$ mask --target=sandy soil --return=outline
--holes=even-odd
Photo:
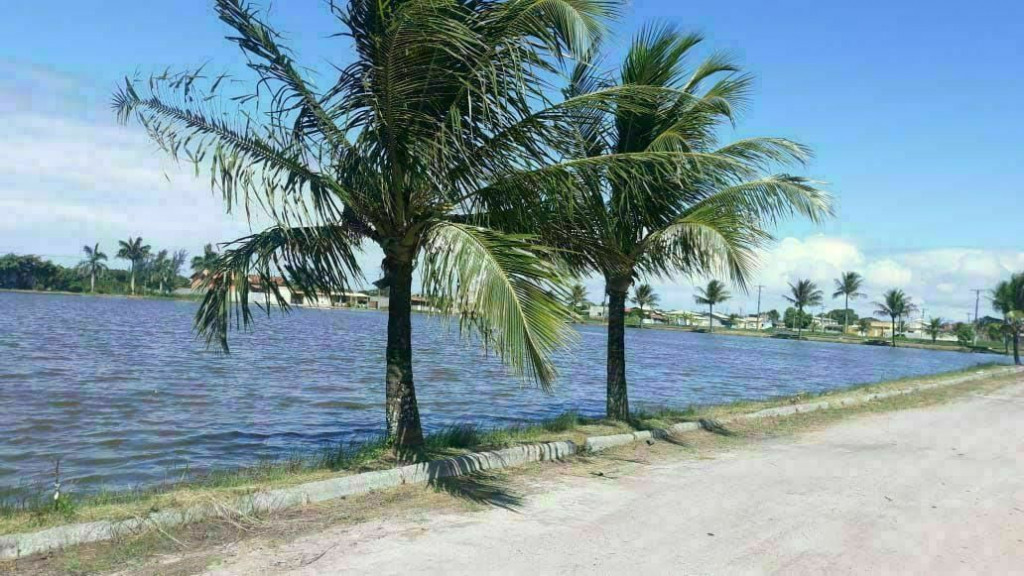
[[[544,492],[531,496],[516,510],[494,508],[482,513],[450,514],[417,523],[374,523],[329,531],[297,540],[276,549],[243,554],[210,574],[762,574],[1024,574],[1024,386],[1024,381],[984,396],[975,395],[945,406],[862,417],[789,440],[763,443],[711,460],[676,460],[635,468],[633,473],[621,477],[565,476]]]

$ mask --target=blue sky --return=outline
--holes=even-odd
[[[839,218],[821,227],[792,222],[779,229],[780,246],[766,255],[762,283],[769,285],[768,305],[781,306],[778,296],[788,281],[807,275],[828,288],[837,270],[859,266],[875,291],[899,284],[938,313],[959,319],[974,304],[969,288],[987,286],[1012,269],[1024,269],[1024,154],[1016,136],[1024,132],[1024,36],[1019,29],[1024,7],[1017,2],[868,2],[848,3],[796,1],[711,3],[635,0],[614,27],[610,50],[620,50],[640,23],[658,18],[707,35],[707,47],[731,51],[758,79],[754,102],[734,135],[781,135],[809,144],[818,154],[806,174],[827,181],[839,199]],[[211,70],[235,70],[243,60],[223,38],[225,31],[205,1],[148,2],[120,1],[11,3],[0,22],[0,148],[0,218],[0,251],[36,252],[71,262],[83,243],[98,241],[112,247],[118,237],[142,233],[158,244],[198,252],[205,241],[225,241],[246,230],[243,222],[223,216],[202,182],[187,178],[156,154],[137,130],[114,127],[108,106],[109,94],[123,75],[208,64]],[[327,37],[339,29],[321,0],[275,2],[270,20],[289,37],[303,63],[321,69],[347,61],[346,41]],[[693,307],[690,289],[695,279],[655,283],[668,307]],[[736,297],[731,307],[751,311],[752,298]],[[588,282],[592,299],[600,299],[600,282]]]

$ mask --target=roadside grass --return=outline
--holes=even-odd
[[[581,446],[587,437],[665,428],[680,422],[706,422],[711,430],[720,419],[773,407],[831,399],[869,391],[876,392],[905,388],[909,385],[935,382],[993,369],[999,365],[992,364],[930,376],[867,384],[821,393],[805,393],[756,401],[740,401],[727,404],[637,410],[629,423],[586,417],[572,411],[542,422],[490,428],[467,424],[454,425],[427,435],[425,449],[397,457],[382,437],[356,444],[338,444],[307,455],[262,462],[247,468],[183,473],[178,480],[150,487],[125,490],[103,490],[86,493],[65,492],[55,504],[51,491],[15,489],[0,493],[0,535],[33,531],[67,523],[142,518],[153,512],[202,504],[227,505],[242,496],[266,490],[364,472],[391,468],[411,462],[421,462],[523,444],[569,440]]]
[[[860,404],[776,417],[737,420],[712,427],[711,433],[705,428],[673,436],[668,442],[636,443],[593,454],[584,454],[559,462],[532,463],[519,468],[488,472],[483,484],[492,497],[478,498],[446,485],[407,486],[282,511],[263,517],[223,515],[165,531],[150,530],[117,539],[0,564],[0,572],[34,575],[61,573],[79,575],[131,570],[133,574],[189,575],[219,566],[235,553],[277,546],[302,535],[373,521],[424,521],[443,513],[471,511],[521,501],[529,494],[541,492],[567,476],[605,482],[631,474],[650,463],[670,459],[714,459],[718,454],[756,447],[760,441],[784,438],[815,430],[856,416],[939,405],[966,395],[988,393],[1021,380],[1021,372],[995,372],[984,378]],[[570,414],[542,424],[518,427],[515,432],[458,427],[430,436],[434,449],[459,450],[451,445],[473,446],[475,442],[508,443],[549,440],[560,434],[594,434],[583,430],[605,426]],[[640,424],[720,417],[811,399],[808,395],[752,403],[641,414]],[[880,392],[951,379],[972,372],[992,372],[992,368],[976,368],[922,378],[911,378],[812,396],[816,399],[852,395],[862,391]],[[316,561],[316,556],[292,560],[287,568],[298,568]],[[628,428],[617,422],[601,433],[618,433]],[[366,457],[372,463],[373,451],[368,449],[361,457],[351,456],[353,462]]]

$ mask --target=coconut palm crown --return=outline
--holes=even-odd
[[[892,289],[884,293],[883,297],[883,301],[875,303],[876,307],[876,313],[890,316],[892,323],[892,346],[897,347],[897,324],[898,320],[902,325],[902,318],[909,315],[917,309],[911,298],[904,293],[902,289]]]
[[[850,299],[855,299],[865,296],[860,291],[863,284],[863,278],[859,273],[852,271],[847,272],[843,272],[840,277],[834,280],[835,286],[835,290],[832,295],[833,299],[843,296],[845,298],[844,305],[844,319],[843,334],[845,335],[849,326],[849,303]]]
[[[696,304],[707,305],[709,310],[708,320],[709,324],[709,332],[713,332],[713,310],[714,306],[729,299],[731,296],[724,283],[716,279],[711,279],[706,287],[698,287],[695,297]]]
[[[258,211],[272,226],[228,245],[205,281],[207,292],[197,316],[198,331],[227,348],[228,327],[251,324],[250,278],[257,278],[279,305],[288,306],[272,276],[283,276],[285,287],[313,295],[343,290],[364,276],[355,256],[363,243],[373,242],[383,250],[381,286],[390,292],[385,375],[385,419],[389,436],[398,447],[416,447],[423,441],[413,376],[410,321],[413,268],[420,265],[424,292],[441,311],[461,314],[460,329],[477,332],[515,371],[546,387],[556,378],[549,354],[572,337],[562,280],[550,254],[528,233],[505,233],[540,213],[534,209],[545,190],[565,193],[587,173],[608,172],[639,181],[650,171],[669,171],[670,159],[614,153],[582,160],[564,160],[560,153],[576,138],[571,122],[582,110],[607,109],[637,97],[628,90],[612,88],[550,105],[545,80],[558,74],[565,57],[589,52],[618,4],[604,0],[353,0],[328,5],[351,44],[351,61],[338,65],[333,81],[320,87],[258,10],[240,0],[216,0],[216,13],[248,60],[251,79],[208,77],[196,72],[156,76],[146,82],[127,80],[113,98],[119,120],[139,122],[166,152],[210,172],[212,186],[222,194],[227,208]],[[225,92],[241,85],[253,86],[250,94]]]
[[[76,267],[80,274],[90,278],[90,292],[95,292],[95,282],[97,277],[101,276],[108,268],[105,263],[107,260],[107,255],[101,251],[98,242],[93,246],[83,246],[83,250],[85,257]]]
[[[569,100],[624,90],[643,97],[616,100],[612,105],[581,108],[575,118],[575,144],[570,153],[579,165],[591,165],[607,156],[628,158],[649,164],[643,178],[633,178],[625,170],[581,170],[582,184],[569,186],[546,205],[555,226],[548,230],[550,244],[563,248],[576,273],[602,274],[609,303],[607,386],[607,416],[622,419],[629,418],[624,345],[624,308],[628,291],[637,278],[682,275],[724,275],[742,287],[753,268],[757,250],[772,240],[770,230],[778,219],[799,214],[817,222],[833,214],[830,196],[809,180],[783,173],[771,174],[776,167],[805,163],[812,153],[804,146],[781,138],[748,138],[723,144],[720,140],[724,126],[731,126],[747,102],[752,81],[726,56],[717,52],[694,61],[702,36],[682,33],[671,26],[649,25],[637,32],[616,74],[605,74],[596,53],[574,68],[564,94]],[[650,162],[652,158],[665,160],[668,164]]]
[[[802,279],[795,284],[790,283],[790,294],[786,295],[784,293],[783,298],[795,306],[799,313],[797,317],[798,338],[802,337],[802,320],[804,308],[821,305],[823,301],[823,293],[812,280]]]

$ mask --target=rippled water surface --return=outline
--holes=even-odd
[[[383,357],[386,314],[365,311],[305,310],[259,319],[255,331],[233,335],[231,356],[210,350],[191,333],[195,302],[0,293],[0,488],[40,482],[51,476],[54,460],[60,458],[65,476],[80,485],[128,486],[165,480],[183,468],[231,467],[310,450],[327,443],[357,439],[379,433],[383,418]],[[709,403],[827,389],[880,380],[956,369],[1002,357],[918,350],[722,336],[653,330],[627,331],[628,369],[632,405]],[[559,360],[561,379],[552,394],[521,386],[502,366],[430,317],[414,316],[414,368],[424,425],[429,429],[464,421],[492,424],[538,419],[572,409],[599,415],[604,407],[605,329],[582,326],[578,346]]]

